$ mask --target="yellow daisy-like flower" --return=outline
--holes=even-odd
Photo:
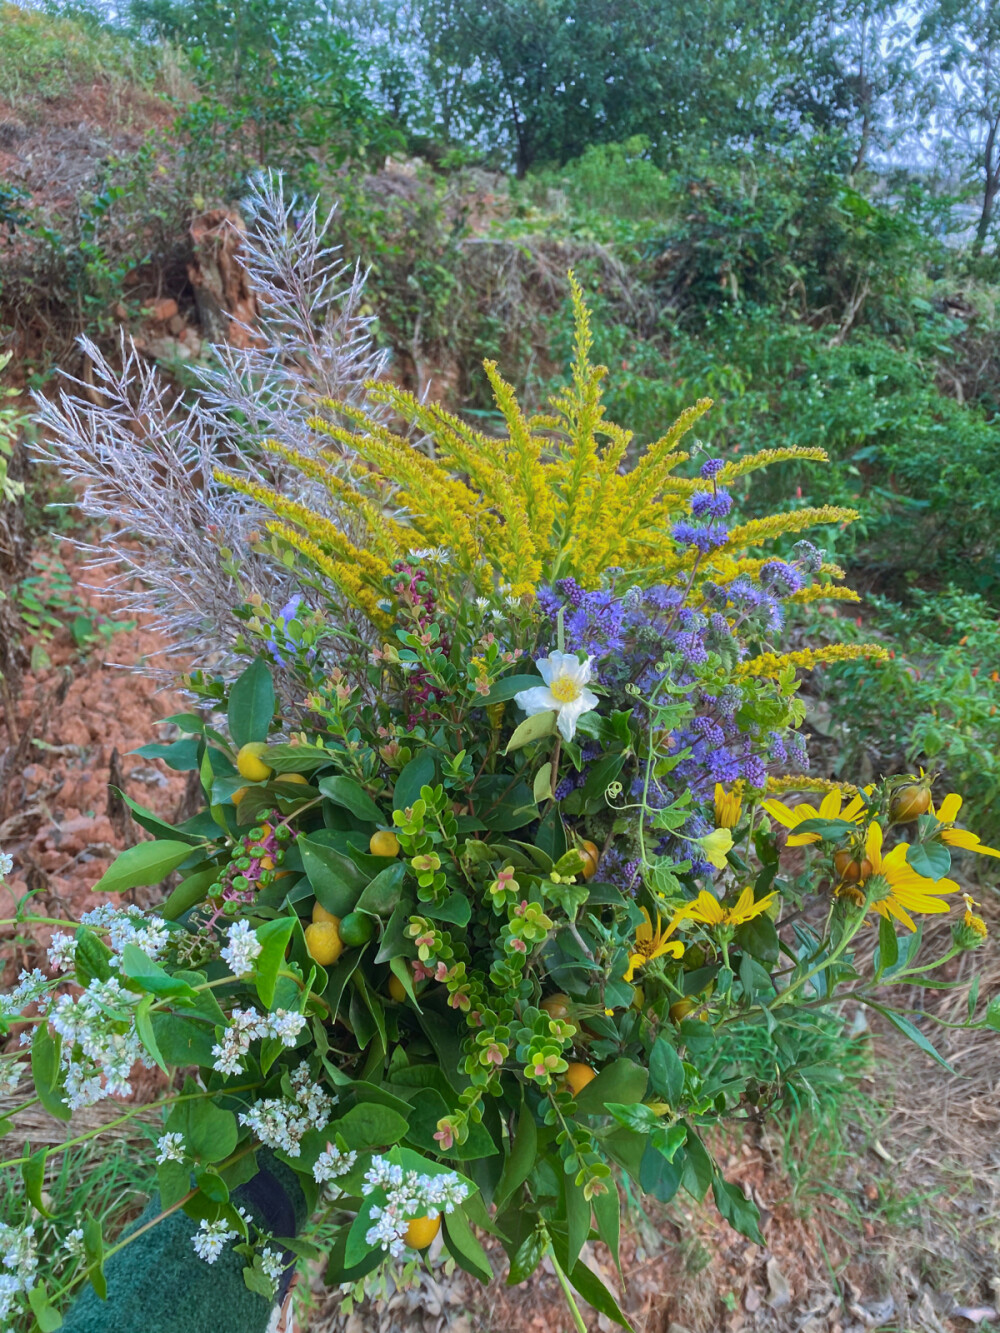
[[[942,827],[938,835],[942,843],[979,854],[1000,858],[1000,851],[982,843],[978,836],[967,830],[953,827],[964,800],[958,793],[949,793],[942,802],[940,808],[936,812],[932,801],[929,812],[936,817]]]
[[[872,866],[872,872],[864,883],[870,890],[874,887],[872,881],[879,877],[884,883],[884,893],[870,902],[870,908],[886,919],[898,919],[912,931],[917,929],[910,913],[924,914],[947,913],[951,905],[942,901],[942,897],[959,891],[958,884],[948,879],[932,880],[918,874],[907,862],[908,844],[899,843],[883,857],[883,831],[876,822],[868,828],[865,845],[865,854]]]
[[[813,832],[795,834],[794,830],[798,825],[808,820],[819,819],[839,819],[857,823],[865,808],[865,803],[861,795],[855,795],[843,809],[843,794],[838,788],[824,795],[818,809],[805,801],[792,807],[775,798],[766,799],[761,807],[779,823],[793,831],[787,839],[786,845],[790,847],[802,846],[820,841],[820,834]]]
[[[627,982],[631,982],[636,971],[656,958],[668,955],[676,959],[683,955],[684,947],[681,942],[668,940],[674,929],[675,921],[664,931],[661,918],[658,913],[655,931],[649,913],[645,908],[640,908],[644,919],[636,928],[634,948],[629,957],[629,963],[623,979]]]
[[[696,899],[679,910],[671,923],[670,932],[682,920],[693,920],[712,927],[724,926],[735,927],[766,912],[777,895],[773,891],[755,902],[753,888],[748,886],[742,892],[734,907],[726,908],[708,891],[702,890]]]
[[[714,809],[716,827],[724,829],[732,829],[738,824],[742,811],[742,796],[737,792],[727,792],[721,783],[716,783],[714,790]]]

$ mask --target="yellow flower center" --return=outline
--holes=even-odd
[[[581,693],[581,686],[571,677],[565,674],[561,674],[554,679],[549,687],[552,695],[560,703],[569,703],[579,698]]]

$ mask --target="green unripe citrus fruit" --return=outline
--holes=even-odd
[[[351,912],[341,920],[339,928],[340,937],[346,947],[358,947],[366,943],[371,939],[374,932],[374,927],[370,917],[363,913]]]

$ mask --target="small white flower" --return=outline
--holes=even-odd
[[[76,941],[74,937],[64,932],[56,932],[47,951],[48,960],[52,966],[63,972],[69,971],[75,964]]]
[[[276,1289],[286,1268],[285,1261],[279,1252],[266,1246],[260,1253],[262,1272],[271,1281]]]
[[[227,1242],[237,1236],[237,1232],[228,1228],[224,1218],[212,1223],[202,1218],[199,1232],[192,1237],[192,1244],[196,1254],[208,1264],[215,1264]]]
[[[185,1158],[185,1145],[183,1135],[178,1132],[168,1132],[159,1137],[157,1144],[158,1153],[156,1159],[157,1163],[162,1164],[169,1161],[178,1162],[183,1162]]]
[[[83,1257],[85,1252],[84,1248],[82,1228],[74,1228],[67,1233],[62,1248],[73,1258],[78,1258]]]
[[[0,880],[10,873],[13,867],[13,859],[12,855],[8,853],[0,852]]]
[[[565,740],[572,741],[580,715],[596,708],[599,702],[598,697],[585,687],[592,677],[591,665],[592,659],[589,655],[583,663],[574,655],[553,650],[548,657],[537,660],[536,665],[545,684],[533,687],[515,694],[515,702],[529,717],[547,711],[554,711],[557,715],[556,726]]]
[[[313,1168],[313,1175],[316,1182],[321,1184],[343,1175],[350,1171],[355,1164],[357,1155],[355,1151],[342,1152],[335,1144],[330,1144],[319,1156]]]
[[[262,951],[262,945],[246,920],[241,920],[230,926],[228,933],[228,945],[221,950],[221,956],[229,966],[234,976],[243,977],[252,973],[254,963]]]
[[[21,1061],[0,1063],[0,1095],[10,1095],[14,1093],[19,1085],[20,1079],[25,1072],[26,1067]]]

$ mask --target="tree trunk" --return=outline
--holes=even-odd
[[[972,250],[974,256],[980,256],[992,222],[995,202],[1000,185],[1000,167],[995,162],[996,140],[999,120],[994,119],[991,124],[983,156],[983,161],[985,172],[985,182],[982,209]]]

